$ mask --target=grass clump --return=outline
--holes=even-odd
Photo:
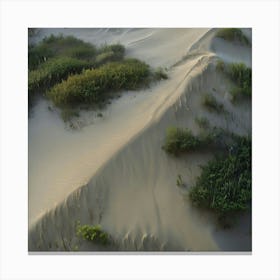
[[[227,71],[228,75],[232,81],[236,84],[236,87],[231,90],[231,93],[234,101],[238,98],[242,96],[246,97],[250,97],[252,93],[252,70],[244,64],[242,63],[232,63],[231,65],[230,63]]]
[[[242,44],[246,45],[250,45],[250,43],[247,37],[245,36],[240,28],[225,28],[221,29],[217,32],[216,37],[218,37],[231,42],[239,42]]]
[[[248,137],[235,136],[233,145],[229,146],[227,156],[220,158],[216,158],[208,163],[208,164],[202,167],[202,172],[194,186],[190,189],[189,196],[194,205],[200,207],[213,210],[218,214],[220,219],[231,213],[245,210],[250,207],[251,197],[251,139]]]
[[[94,225],[96,226],[88,225],[81,225],[78,223],[76,232],[77,236],[81,237],[85,240],[101,245],[106,245],[110,244],[110,237],[107,233],[102,230],[100,225]]]
[[[125,50],[124,46],[123,46],[119,44],[115,44],[111,45],[105,45],[101,47],[98,51],[95,61],[96,66],[99,66],[106,63],[115,61],[119,61],[123,59],[124,58]]]
[[[204,106],[208,108],[209,110],[214,111],[218,113],[224,112],[224,108],[223,104],[219,103],[216,98],[212,95],[210,94],[206,94],[203,98],[202,102]]]
[[[215,128],[217,127],[207,129],[207,132],[205,132],[195,135],[188,129],[177,128],[175,127],[169,127],[167,131],[164,145],[162,147],[166,152],[174,156],[178,156],[184,153],[192,151],[196,151],[208,148],[214,148],[218,147],[220,149],[226,148],[226,147],[230,142],[231,136],[228,132],[221,128]]]
[[[148,83],[149,82],[150,70],[148,65],[136,59],[127,59],[120,62],[112,62],[104,65],[96,69],[86,70],[78,75],[73,75],[59,84],[55,85],[52,89],[48,91],[47,95],[54,103],[56,105],[61,107],[66,106],[76,106],[84,104],[99,105],[103,103],[111,97],[110,93],[122,90],[133,90]]]
[[[45,62],[49,59],[54,57],[63,56],[91,61],[92,62],[97,52],[96,47],[89,43],[83,41],[72,36],[68,36],[64,37],[63,35],[56,36],[52,35],[45,38],[37,45],[33,45],[29,46],[28,53],[28,69],[33,70],[37,68],[40,64]]]
[[[171,127],[167,129],[167,133],[164,145],[163,144],[163,149],[168,153],[177,156],[181,153],[189,151],[194,150],[201,146],[201,140],[200,138],[193,135],[191,131],[187,129],[183,129],[174,127]]]
[[[48,88],[68,77],[69,75],[78,73],[82,72],[82,70],[91,66],[89,63],[78,59],[66,57],[61,57],[57,58],[53,58],[42,64],[35,70],[29,72],[28,79],[28,92],[30,98],[34,97],[35,93],[39,91],[43,91]]]

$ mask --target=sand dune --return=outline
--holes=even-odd
[[[215,62],[217,57],[213,50],[224,54],[226,42],[217,42],[214,38],[215,30],[199,29],[159,30],[128,30],[94,30],[76,31],[66,30],[62,32],[75,34],[82,39],[94,40],[113,42],[119,41],[127,46],[129,55],[143,59],[154,66],[169,66],[169,79],[139,93],[130,92],[112,104],[111,108],[104,112],[105,117],[77,132],[63,131],[63,124],[53,120],[57,127],[52,134],[52,141],[57,141],[55,147],[49,146],[53,153],[61,150],[61,155],[73,148],[72,154],[61,158],[52,168],[48,169],[48,163],[56,158],[51,155],[40,164],[40,144],[47,135],[40,135],[41,139],[36,138],[36,109],[29,132],[30,138],[29,148],[33,154],[37,144],[37,158],[29,158],[30,163],[34,165],[30,171],[31,188],[29,192],[30,203],[39,193],[46,186],[46,196],[57,193],[47,187],[53,183],[62,190],[58,198],[49,199],[44,206],[38,202],[32,205],[30,210],[29,251],[79,250],[84,251],[101,250],[202,251],[237,250],[250,250],[251,242],[249,234],[250,224],[244,222],[238,227],[238,234],[234,234],[230,231],[222,232],[218,230],[211,215],[191,207],[186,195],[188,187],[192,185],[200,171],[199,165],[204,163],[214,155],[196,153],[180,159],[171,158],[161,148],[167,128],[171,126],[190,127],[195,133],[198,129],[194,117],[205,116],[214,124],[240,134],[251,133],[251,105],[245,102],[237,107],[231,104],[227,90],[228,85],[222,76],[215,71]],[[79,220],[83,224],[100,224],[115,240],[114,245],[104,248],[77,239],[75,232],[75,224]],[[201,95],[210,90],[223,105],[229,113],[227,118],[221,118],[205,111],[201,105]],[[242,48],[237,52],[242,53],[238,58],[250,64],[250,48]],[[176,176],[181,173],[186,187],[181,189],[176,186]],[[227,52],[228,60],[236,60],[235,52]],[[40,207],[42,217],[38,219],[34,214]],[[64,184],[54,182],[68,176]],[[60,202],[70,191],[74,191],[64,201]],[[39,105],[46,115],[46,105]],[[46,182],[39,178],[43,173],[46,177]],[[60,203],[51,209],[50,204]],[[46,126],[40,129],[46,129],[50,123],[46,121]],[[82,139],[90,139],[81,144]],[[65,160],[70,167],[65,167]],[[39,172],[36,178],[35,171]],[[240,248],[240,239],[243,243]],[[57,118],[53,112],[53,118]]]

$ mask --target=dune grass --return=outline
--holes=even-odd
[[[221,148],[225,146],[225,142],[228,137],[228,133],[224,130],[216,127],[208,130],[209,131],[195,135],[188,129],[179,128],[175,127],[171,127],[167,129],[165,141],[162,147],[166,152],[174,156],[179,156],[185,153],[189,152],[196,151],[208,148],[213,148],[217,147]]]
[[[54,57],[63,56],[91,61],[92,62],[97,52],[96,47],[89,43],[83,41],[72,36],[66,36],[60,35],[56,36],[52,35],[45,38],[37,45],[33,45],[29,46],[28,55],[28,70],[35,70],[40,64],[45,62],[49,59]]]
[[[28,91],[30,100],[28,101],[32,102],[32,99],[37,92],[41,92],[68,77],[70,75],[79,73],[83,71],[83,70],[92,66],[90,63],[78,59],[66,57],[55,57],[57,58],[52,58],[47,61],[43,63],[35,70],[30,71],[28,77]]]
[[[226,64],[221,60],[219,60],[216,65],[216,70],[225,73],[229,78],[235,85],[230,91],[232,98],[232,102],[236,102],[236,101],[241,99],[242,98],[251,97],[252,93],[252,69],[248,67],[243,63],[232,63]]]
[[[109,234],[102,230],[101,226],[99,225],[81,225],[78,223],[76,231],[76,235],[79,237],[81,237],[85,240],[95,243],[99,245],[109,245],[110,243],[110,238]]]
[[[244,45],[250,45],[250,43],[247,37],[245,36],[240,28],[222,28],[224,29],[220,29],[216,34],[216,37],[218,37],[231,42],[238,42]]]
[[[68,79],[56,85],[47,92],[47,96],[52,100],[55,105],[59,107],[70,106],[74,107],[85,104],[100,105],[112,97],[112,93],[122,90],[134,90],[149,84],[150,70],[148,65],[136,59],[126,59],[120,62],[112,62],[104,65],[96,69],[86,70],[81,73],[82,74],[69,76]]]
[[[215,111],[217,113],[221,113],[225,111],[223,104],[218,102],[216,98],[211,94],[208,93],[203,96],[202,103],[205,107],[211,111]]]
[[[32,107],[36,94],[42,94],[48,96],[56,106],[63,108],[62,117],[66,119],[73,114],[68,112],[75,111],[77,106],[84,105],[88,108],[96,105],[103,106],[113,95],[113,93],[122,90],[133,90],[145,87],[153,80],[158,80],[167,79],[167,75],[161,68],[154,70],[150,69],[148,65],[136,59],[124,59],[125,49],[121,44],[105,45],[98,47],[71,36],[58,35],[58,36],[51,35],[45,38],[37,45],[29,47],[28,57],[29,57],[28,65],[29,69],[28,85],[29,101],[29,108]]]
[[[252,93],[252,70],[244,64],[242,63],[233,63],[229,65],[228,74],[230,78],[236,85],[231,91],[232,96],[234,101],[238,99],[243,96],[244,97],[250,97]]]
[[[218,214],[220,220],[224,221],[224,217],[233,213],[249,209],[251,200],[251,139],[248,137],[234,136],[234,143],[228,147],[228,151],[226,156],[212,160],[202,167],[202,173],[198,178],[195,185],[190,190],[189,195],[190,199],[195,206],[213,210]]]

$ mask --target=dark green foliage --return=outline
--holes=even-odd
[[[166,152],[175,156],[178,156],[184,153],[192,151],[196,151],[208,148],[217,148],[221,149],[225,148],[227,144],[231,142],[231,138],[232,136],[223,129],[215,127],[211,129],[207,129],[207,132],[204,132],[197,135],[193,135],[191,131],[187,129],[178,128],[174,127],[167,128],[167,134],[163,148]]]
[[[243,63],[234,63],[226,64],[221,60],[219,60],[216,65],[216,69],[221,72],[225,73],[235,85],[230,91],[230,92],[232,96],[232,100],[233,102],[241,98],[242,97],[250,97],[252,94],[252,70]]]
[[[203,105],[209,109],[209,110],[214,111],[218,113],[224,112],[224,108],[223,104],[219,103],[216,98],[212,95],[210,94],[206,94],[203,98]]]
[[[80,225],[78,222],[77,229],[77,233],[76,231],[77,236],[81,237],[85,240],[101,245],[106,245],[110,244],[110,238],[108,234],[102,230],[100,225],[93,226],[91,225]]]
[[[239,42],[245,45],[250,45],[250,43],[248,39],[239,28],[222,28],[224,29],[220,29],[217,33],[216,36],[225,40],[233,42]]]
[[[231,94],[233,95],[233,100],[241,96],[250,97],[252,93],[252,72],[251,68],[248,68],[245,64],[241,63],[231,63],[233,64],[229,64],[227,72],[230,78],[236,85],[236,87],[231,90]]]
[[[92,62],[96,54],[96,47],[90,44],[76,38],[72,36],[65,37],[61,35],[57,36],[51,35],[51,36],[44,38],[38,45],[34,46],[30,46],[28,52],[28,70],[34,70],[42,63],[53,57],[62,56],[72,57],[73,58],[84,59]]]
[[[191,131],[187,129],[183,129],[174,127],[170,127],[167,131],[167,135],[165,141],[165,142],[162,148],[168,153],[172,154],[176,156],[184,152],[195,150],[201,146],[201,139],[199,139],[199,137],[194,136]]]
[[[91,66],[88,62],[72,58],[62,57],[54,58],[50,59],[46,62],[40,65],[38,69],[29,72],[28,79],[28,88],[29,96],[31,99],[34,95],[36,93],[50,87],[66,78],[70,75],[82,72],[82,70]]]
[[[234,136],[234,144],[229,146],[227,156],[220,158],[216,158],[208,163],[206,166],[202,167],[202,172],[195,185],[190,189],[189,196],[194,205],[216,211],[221,217],[229,213],[242,210],[246,210],[250,206],[251,196],[251,139],[247,137]]]
[[[87,104],[96,105],[104,103],[110,97],[109,93],[115,92],[121,90],[134,90],[148,83],[150,74],[149,66],[141,61],[134,59],[127,59],[120,62],[112,62],[104,65],[96,69],[89,70],[85,70],[82,74],[69,76],[67,80],[63,81],[59,84],[55,85],[46,95],[58,106],[75,106],[83,104]]]

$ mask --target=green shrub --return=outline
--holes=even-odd
[[[38,69],[29,72],[28,77],[28,87],[29,97],[31,98],[39,91],[43,91],[48,88],[68,77],[69,75],[79,73],[84,69],[89,68],[91,65],[87,62],[72,58],[62,57],[54,58],[50,59],[44,63],[42,63]]]
[[[164,145],[161,147],[168,153],[177,156],[183,153],[193,151],[197,151],[202,149],[211,148],[217,148],[222,149],[226,147],[230,143],[231,137],[228,132],[223,129],[214,127],[214,128],[209,129],[205,132],[199,134],[195,136],[189,129],[185,129],[173,127],[167,128],[167,132]]]
[[[85,240],[93,242],[100,245],[106,245],[110,244],[110,237],[107,233],[102,230],[100,225],[93,226],[91,225],[80,225],[78,222],[77,229],[77,233],[76,231],[77,236],[81,237]]]
[[[45,38],[37,45],[29,46],[28,55],[28,69],[31,70],[35,69],[42,63],[53,57],[62,56],[66,56],[74,58],[83,59],[88,60],[92,62],[96,54],[96,47],[88,43],[74,37],[70,36],[65,37],[61,35],[57,36],[52,35]]]
[[[225,28],[221,29],[217,32],[216,37],[218,37],[228,41],[234,42],[236,41],[241,43],[245,45],[250,45],[250,43],[248,39],[239,28]]]
[[[227,73],[230,78],[236,85],[236,87],[231,90],[231,93],[234,99],[235,99],[240,96],[250,97],[252,93],[252,73],[251,68],[247,67],[245,64],[241,63],[233,63],[228,65]]]
[[[247,137],[234,136],[234,143],[229,147],[227,156],[222,158],[216,158],[203,167],[202,168],[202,172],[196,183],[191,189],[189,193],[189,197],[195,206],[206,208],[216,211],[221,217],[230,213],[242,210],[246,210],[250,206],[251,196],[251,139]]]
[[[150,71],[148,65],[136,59],[127,59],[121,62],[112,62],[104,65],[96,69],[86,70],[82,73],[78,75],[72,75],[66,80],[54,86],[46,95],[58,106],[75,106],[83,104],[89,104],[96,105],[104,103],[110,97],[110,93],[122,90],[133,90],[146,85],[149,81]]]
[[[216,98],[212,95],[210,94],[206,94],[203,98],[203,105],[209,109],[210,110],[217,112],[217,113],[224,112],[224,108],[223,104],[219,103]]]
[[[181,153],[189,151],[194,150],[201,146],[201,141],[198,137],[194,136],[190,130],[172,127],[171,127],[167,129],[167,134],[163,148],[166,152],[172,154],[176,156],[180,154]]]

